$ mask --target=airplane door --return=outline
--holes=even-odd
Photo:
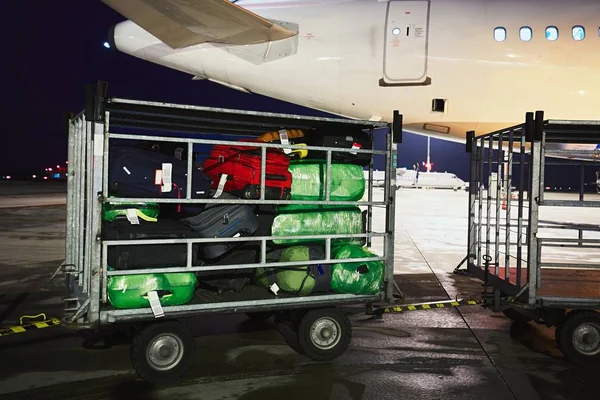
[[[428,24],[429,16],[429,1],[423,0],[419,1],[389,1],[387,6],[384,58],[384,83],[389,84],[406,84],[425,83],[427,76]]]

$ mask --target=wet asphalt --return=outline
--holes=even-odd
[[[61,327],[48,328],[0,338],[0,399],[220,399],[449,399],[594,399],[598,397],[597,371],[577,367],[564,359],[554,343],[554,329],[532,324],[516,324],[477,305],[455,309],[405,312],[374,320],[356,308],[348,308],[353,326],[353,337],[350,347],[344,355],[329,363],[317,363],[293,351],[289,332],[279,332],[270,319],[263,323],[251,321],[244,315],[208,316],[184,320],[196,337],[196,350],[192,367],[187,377],[176,385],[153,387],[139,380],[130,365],[128,340],[117,334],[84,336]],[[62,279],[48,280],[64,257],[64,228],[65,206],[40,207],[1,208],[0,216],[0,327],[16,324],[21,315],[43,312],[49,317],[61,317]],[[396,277],[409,302],[429,301],[467,294],[477,295],[482,289],[479,281],[450,273],[426,272]]]

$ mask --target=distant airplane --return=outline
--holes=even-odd
[[[420,188],[443,189],[463,190],[468,187],[467,183],[452,173],[444,172],[419,172],[418,175],[416,170],[404,168],[396,168],[396,185],[397,189],[406,188]],[[385,182],[385,175],[384,171],[373,171],[373,187],[383,186]],[[364,171],[365,179],[369,179],[368,171]]]
[[[393,109],[398,109],[404,115],[404,131],[464,143],[466,131],[473,130],[480,134],[522,123],[525,111],[544,110],[547,117],[554,119],[599,119],[600,89],[600,43],[599,30],[600,0],[433,0],[401,1],[369,0],[243,0],[232,2],[224,0],[101,0],[130,20],[113,26],[108,39],[110,46],[130,55],[192,75],[195,80],[208,80],[245,92],[259,94],[346,117],[391,122]],[[579,146],[583,158],[598,158],[600,154],[589,154],[597,145]]]

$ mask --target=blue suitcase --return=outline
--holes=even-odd
[[[154,197],[163,198],[185,198],[187,190],[187,161],[180,160],[172,156],[159,153],[151,150],[125,145],[113,145],[109,154],[109,187],[110,195],[119,197],[134,198]],[[191,199],[197,199],[208,198],[211,184],[211,179],[203,172],[197,169],[192,169],[192,184]],[[170,164],[172,169],[171,179],[173,184],[170,191],[163,191],[160,182],[160,174],[162,173],[163,163]],[[187,205],[182,208],[189,213],[196,213],[202,210],[202,205]]]

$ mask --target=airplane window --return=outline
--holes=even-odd
[[[577,40],[578,41],[583,40],[585,37],[585,31],[584,27],[580,26],[574,26],[572,29],[572,33],[573,39]]]
[[[524,26],[526,27],[521,27],[520,30],[519,35],[520,33],[520,39],[524,41],[530,41],[532,38],[532,29],[529,27],[528,27]]]
[[[506,31],[505,29],[501,27],[498,27],[494,29],[494,37],[496,41],[504,41],[506,38]]]
[[[546,28],[546,38],[551,41],[553,41],[557,40],[559,35],[558,28],[554,26],[550,26]]]

